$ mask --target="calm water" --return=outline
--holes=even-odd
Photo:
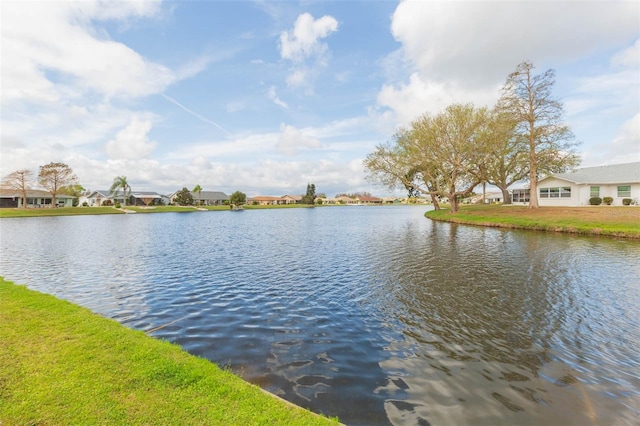
[[[480,228],[434,223],[423,217],[424,207],[351,207],[172,214],[4,219],[0,222],[0,275],[80,304],[133,328],[149,331],[151,335],[181,344],[187,350],[230,368],[249,381],[306,408],[342,419],[348,425],[399,424],[403,425],[526,424],[638,424],[640,420],[640,242]]]

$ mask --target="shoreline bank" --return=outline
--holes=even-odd
[[[177,345],[147,336],[144,332],[127,328],[116,321],[98,315],[80,306],[8,281],[0,277],[0,362],[0,424],[272,424],[321,425],[338,424],[336,420],[321,416],[271,394],[203,358],[191,355]]]
[[[497,228],[514,229],[610,237],[625,238],[636,240],[640,238],[640,208],[633,206],[561,207],[541,207],[533,210],[523,206],[503,205],[475,205],[471,206],[462,206],[458,213],[452,214],[447,210],[433,210],[425,212],[425,217],[436,221]]]

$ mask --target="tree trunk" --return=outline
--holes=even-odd
[[[539,208],[538,200],[537,191],[537,177],[536,166],[532,160],[530,175],[530,194],[529,209]]]
[[[430,194],[432,201],[433,207],[434,205],[434,210],[440,210],[440,206],[436,195],[434,194]]]
[[[512,204],[511,197],[507,188],[505,187],[499,187],[502,193],[503,197],[503,204],[508,205]]]
[[[457,213],[459,209],[458,206],[458,199],[455,195],[449,198],[450,204],[450,213],[455,214],[453,213]]]

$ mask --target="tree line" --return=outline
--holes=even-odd
[[[67,164],[60,162],[53,162],[39,167],[37,178],[37,183],[48,191],[52,196],[52,206],[57,207],[57,198],[59,194],[69,195],[78,198],[86,191],[78,182],[78,178]],[[32,186],[35,181],[32,171],[24,168],[5,175],[0,183],[0,188],[17,192],[21,194],[23,208],[27,206],[27,192]],[[175,194],[175,203],[181,205],[195,205],[193,194],[198,193],[198,202],[202,205],[201,194],[203,189],[199,183],[190,192],[185,186]],[[127,180],[127,176],[116,176],[109,190],[109,195],[117,195],[121,191],[125,207],[132,189]],[[301,201],[304,204],[314,204],[315,199],[317,198],[315,184],[307,184],[307,190]],[[236,190],[230,197],[229,202],[233,205],[242,205],[246,203],[246,194]]]
[[[37,178],[37,182],[52,195],[52,205],[56,206],[58,194],[65,194],[79,197],[85,189],[79,184],[78,179],[71,168],[67,164],[60,162],[53,162],[39,167]],[[34,177],[32,171],[27,169],[21,169],[4,176],[0,185],[4,189],[13,190],[20,193],[22,197],[22,205],[27,206],[27,190],[29,190],[34,182]]]
[[[493,108],[479,108],[470,103],[450,105],[438,114],[426,113],[411,122],[409,126],[398,129],[391,141],[377,146],[374,152],[368,154],[364,162],[368,180],[384,184],[390,188],[405,187],[412,197],[423,193],[431,197],[435,209],[440,209],[439,202],[443,198],[449,201],[452,213],[458,212],[459,200],[469,195],[479,184],[490,183],[502,191],[504,203],[510,203],[509,187],[519,181],[529,181],[530,193],[530,208],[538,208],[537,181],[543,174],[563,172],[580,164],[580,158],[574,150],[578,145],[571,130],[564,122],[563,104],[551,94],[555,81],[555,72],[551,69],[539,75],[533,75],[533,63],[523,61],[507,78],[502,88],[499,100]]]

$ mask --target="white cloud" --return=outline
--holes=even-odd
[[[509,73],[523,60],[529,60],[540,67],[557,67],[592,53],[612,48],[637,35],[639,6],[634,2],[581,2],[547,1],[489,2],[427,1],[407,0],[399,4],[392,18],[391,32],[402,45],[402,55],[392,54],[385,63],[386,69],[391,69],[389,62],[394,62],[397,69],[410,69],[410,80],[391,82],[383,86],[378,97],[378,105],[393,109],[402,123],[427,111],[437,110],[452,102],[492,103],[499,95],[497,91]],[[570,30],[567,21],[571,17]]]
[[[105,149],[110,159],[128,159],[132,160],[145,158],[149,156],[151,152],[155,149],[156,143],[148,140],[148,134],[152,126],[151,120],[144,120],[134,116],[128,126],[117,133],[116,138],[106,143]]]
[[[616,152],[620,154],[626,154],[635,155],[639,160],[640,154],[640,113],[637,113],[636,115],[628,120],[621,126],[620,130],[613,141],[613,147]]]
[[[331,16],[324,16],[316,20],[308,13],[299,15],[291,32],[282,32],[280,38],[280,52],[282,58],[292,60],[296,62],[303,61],[307,58],[312,57],[322,57],[326,52],[327,48],[326,44],[322,43],[320,40],[327,37],[330,33],[337,31],[338,27],[338,22]]]
[[[403,1],[394,12],[391,30],[395,38],[402,43],[405,54],[420,72],[434,79],[451,78],[480,83],[492,83],[497,77],[501,79],[520,62],[527,59],[535,63],[550,61],[555,63],[569,61],[607,46],[625,41],[637,34],[639,8],[637,2],[587,2],[551,1],[485,2]]]
[[[151,62],[123,44],[109,39],[104,33],[95,30],[91,25],[93,20],[123,18],[132,14],[152,14],[154,7],[145,7],[146,2],[129,2],[117,3],[120,7],[115,7],[109,2],[39,2],[37,7],[20,2],[2,2],[2,17],[3,62],[2,67],[3,83],[9,90],[2,90],[3,102],[22,100],[41,102],[53,102],[63,97],[78,97],[85,93],[94,93],[107,97],[137,97],[159,92],[178,78],[176,74],[163,65]]]
[[[592,166],[605,164],[616,164],[640,161],[640,111],[628,119],[616,130],[611,142],[602,142],[586,149],[583,153],[583,166]]]
[[[611,62],[613,66],[620,67],[635,67],[637,68],[640,64],[640,40],[639,38],[632,46],[617,53],[612,57]]]
[[[280,36],[280,54],[282,58],[292,61],[293,65],[291,72],[286,81],[290,87],[306,87],[308,92],[311,93],[312,79],[319,69],[327,65],[329,50],[327,44],[320,41],[338,30],[338,23],[336,19],[328,15],[322,17],[316,20],[308,12],[298,16],[291,32],[282,32]]]
[[[424,79],[417,72],[410,75],[408,83],[393,84],[383,85],[377,97],[378,104],[391,108],[395,112],[397,120],[404,125],[426,112],[436,113],[453,103],[473,102],[479,105],[489,104],[497,100],[499,86],[494,86],[492,91],[466,88],[455,81],[441,80],[440,81]]]
[[[276,148],[286,155],[291,156],[297,155],[300,147],[312,149],[317,149],[322,147],[321,142],[317,139],[304,134],[304,133],[294,127],[289,125],[281,124],[280,131],[281,131]]]
[[[270,86],[270,87],[267,92],[267,98],[269,99],[275,104],[283,108],[288,109],[288,104],[279,98],[276,92],[276,90],[275,86]]]

